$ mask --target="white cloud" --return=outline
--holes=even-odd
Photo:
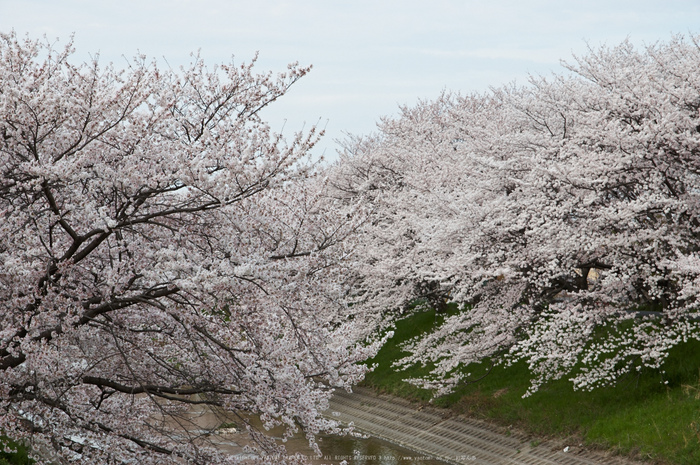
[[[186,62],[191,52],[199,50],[208,63],[228,61],[233,54],[237,61],[248,61],[259,49],[261,69],[281,70],[291,60],[314,65],[315,70],[292,89],[291,94],[269,109],[270,118],[297,129],[306,121],[328,120],[329,138],[320,144],[332,152],[333,138],[341,137],[341,131],[370,132],[381,115],[396,113],[397,105],[437,96],[441,90],[481,91],[516,79],[523,83],[528,73],[544,73],[557,68],[560,60],[585,52],[587,39],[593,46],[605,42],[613,46],[628,36],[637,44],[667,39],[672,32],[700,32],[700,2],[689,0],[567,0],[493,0],[489,2],[478,0],[341,0],[332,2],[320,0],[199,0],[110,0],[97,2],[89,0],[0,0],[0,32],[14,28],[19,33],[65,39],[74,31],[78,56],[84,59],[97,50],[105,61],[122,62],[121,55],[132,56],[139,50],[152,57],[166,57],[173,66]]]

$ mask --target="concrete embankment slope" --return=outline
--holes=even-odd
[[[568,445],[560,442],[548,441],[536,445],[532,438],[520,433],[505,434],[501,429],[479,421],[459,416],[452,416],[447,412],[432,408],[419,409],[405,400],[384,395],[378,395],[367,389],[355,388],[354,393],[336,392],[331,400],[330,411],[340,413],[338,419],[345,424],[352,422],[360,432],[387,440],[422,453],[428,454],[449,462],[476,465],[626,465],[633,463],[620,457],[612,457],[593,451],[584,450],[574,444]]]

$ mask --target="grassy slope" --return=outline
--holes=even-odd
[[[435,400],[435,404],[469,415],[494,421],[505,426],[513,425],[537,435],[577,436],[590,445],[612,449],[639,459],[649,459],[657,463],[691,465],[700,464],[700,342],[691,342],[675,348],[664,367],[665,375],[649,370],[640,375],[621,380],[616,386],[587,392],[573,391],[571,383],[564,380],[552,382],[530,397],[521,398],[529,384],[530,375],[524,363],[505,368],[497,366],[489,375],[477,383],[460,387],[455,393]],[[364,384],[378,390],[425,403],[431,398],[431,393],[402,382],[403,378],[417,377],[428,372],[425,368],[415,367],[403,372],[396,372],[391,366],[392,362],[404,355],[399,346],[404,341],[433,327],[436,320],[433,310],[415,314],[397,323],[395,335],[371,362],[379,364],[377,369],[368,375]],[[475,375],[487,368],[472,366],[467,370]]]
[[[27,449],[13,441],[9,440],[7,437],[0,435],[0,465],[31,465],[35,461],[29,460]],[[3,449],[7,446],[17,452],[4,452]]]

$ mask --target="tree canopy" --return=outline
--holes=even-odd
[[[461,367],[488,357],[503,362],[526,360],[534,374],[531,392],[547,380],[569,377],[576,388],[591,389],[647,367],[660,368],[671,346],[700,335],[698,315],[700,206],[700,49],[695,38],[678,37],[637,51],[630,43],[594,50],[565,66],[568,72],[550,77],[532,77],[528,85],[499,87],[485,94],[463,95],[445,93],[438,99],[403,108],[399,117],[384,119],[376,136],[349,141],[333,181],[341,197],[361,199],[377,213],[364,231],[364,284],[372,304],[388,307],[421,298],[438,307],[449,301],[463,305],[464,311],[448,318],[439,330],[408,345],[405,364],[435,363],[432,378],[414,382],[444,392],[471,378]]]
[[[362,210],[330,198],[307,153],[318,138],[315,128],[287,142],[260,118],[260,111],[283,94],[310,69],[293,64],[283,73],[255,73],[253,63],[221,65],[210,69],[197,57],[181,70],[161,69],[138,56],[122,71],[98,63],[73,64],[71,43],[61,50],[49,44],[2,34],[0,46],[0,431],[15,439],[28,441],[45,459],[91,463],[228,463],[236,460],[213,447],[204,431],[189,424],[188,410],[201,404],[229,415],[258,414],[266,426],[285,424],[289,435],[301,427],[314,445],[314,433],[336,429],[336,423],[321,417],[333,388],[346,388],[359,380],[367,368],[356,363],[370,356],[377,346],[366,341],[371,326],[346,303],[348,285],[343,270],[353,244],[348,238],[363,221]],[[279,453],[274,444],[257,435],[263,452]]]
[[[285,425],[287,437],[301,429],[314,447],[317,432],[338,431],[337,423],[322,416],[334,388],[350,388],[370,368],[360,363],[375,354],[382,342],[376,332],[413,302],[423,301],[442,311],[449,302],[462,306],[435,331],[409,343],[403,365],[422,363],[435,367],[430,378],[411,381],[442,393],[472,379],[463,367],[488,358],[504,364],[524,359],[533,374],[531,393],[548,380],[569,377],[575,388],[592,389],[646,368],[661,369],[671,347],[700,335],[700,47],[696,38],[679,37],[638,50],[626,43],[575,58],[563,74],[471,95],[450,94],[401,109],[400,117],[383,119],[376,135],[348,140],[338,162],[322,168],[310,161],[308,152],[320,136],[314,128],[287,141],[264,122],[259,113],[310,70],[294,63],[277,75],[255,72],[254,62],[207,67],[197,56],[180,70],[162,69],[137,56],[124,71],[92,62],[73,64],[71,49],[2,33],[0,47],[0,433],[30,443],[45,459],[91,463],[227,463],[239,460],[217,449],[206,430],[195,428],[187,412],[203,406],[246,424],[246,414],[259,415],[266,427]],[[254,431],[262,457],[292,461],[275,442]]]

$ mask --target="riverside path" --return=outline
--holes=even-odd
[[[461,416],[453,416],[448,412],[428,407],[420,409],[405,400],[385,395],[378,395],[367,389],[357,387],[352,394],[337,390],[331,400],[329,412],[337,412],[340,416],[333,416],[346,425],[352,422],[358,431],[452,463],[479,465],[629,465],[635,462],[594,451],[585,450],[576,444],[566,444],[559,441],[545,441],[537,444],[530,436],[515,431],[505,435],[504,430],[480,421]]]

